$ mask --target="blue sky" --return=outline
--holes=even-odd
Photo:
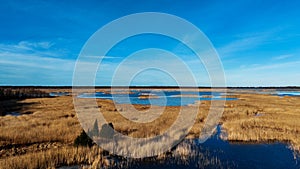
[[[223,64],[227,86],[300,86],[300,1],[263,1],[251,0],[237,1],[233,3],[228,1],[180,1],[174,0],[130,1],[126,0],[122,1],[65,1],[12,1],[2,1],[0,7],[0,19],[1,23],[0,34],[0,85],[72,85],[72,79],[75,62],[81,49],[90,36],[101,27],[113,20],[126,15],[141,12],[160,12],[172,14],[185,19],[194,24],[205,33],[215,47]],[[116,45],[108,54],[99,70],[96,81],[96,85],[109,85],[112,73],[120,61],[135,51],[145,48],[158,48],[170,51],[182,56],[190,56],[190,51],[173,40],[162,37],[146,35],[134,37]],[[154,69],[147,72],[142,73],[132,81],[131,85],[174,85],[174,80],[164,72],[157,73]],[[203,65],[193,64],[192,57],[186,60],[197,78],[198,86],[206,86],[210,84]],[[139,65],[146,65],[150,62],[160,60],[172,66],[172,62],[162,59],[154,53],[146,52],[147,58],[135,59]],[[118,79],[118,84],[122,85],[122,80]],[[179,72],[178,76],[185,76]]]

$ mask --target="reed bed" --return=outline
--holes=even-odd
[[[34,113],[17,116],[6,115],[0,118],[0,145],[17,144],[31,144],[45,142],[53,142],[72,143],[75,138],[80,134],[81,128],[73,108],[71,98],[59,98],[61,99],[53,98],[40,98],[36,99],[29,99],[20,102],[24,104],[29,103],[32,105],[23,111],[29,111]]]
[[[99,147],[95,146],[91,148],[87,147],[76,147],[68,146],[70,147],[65,147],[58,149],[52,149],[44,151],[28,153],[24,155],[9,157],[11,158],[0,159],[0,168],[3,169],[11,168],[12,169],[30,169],[55,168],[61,166],[67,166],[83,164],[92,166],[101,165],[101,161],[103,152]]]
[[[239,101],[227,103],[229,106],[225,110],[222,118],[223,128],[226,132],[226,136],[227,137],[223,138],[231,141],[241,141],[248,142],[246,141],[269,142],[275,142],[277,141],[291,144],[293,149],[300,152],[300,122],[299,124],[300,116],[300,97],[287,97],[281,98],[277,96],[259,95],[259,97],[254,94],[248,94],[243,96],[244,98]]]
[[[15,116],[8,115],[0,117],[0,168],[42,168],[52,168],[65,165],[74,165],[85,164],[90,167],[99,168],[105,165],[108,160],[103,157],[103,151],[97,147],[75,147],[72,145],[77,136],[79,136],[82,129],[75,113],[71,96],[63,96],[54,98],[35,98],[18,101],[19,104],[26,105],[20,110],[21,116]],[[226,102],[225,109],[221,120],[222,128],[226,133],[222,138],[231,141],[257,142],[276,141],[289,143],[295,151],[300,151],[300,97],[287,97],[281,98],[277,96],[250,94],[240,94],[236,96],[239,100]],[[115,107],[110,100],[97,100],[99,109],[104,115],[107,121],[113,123],[115,130],[132,137],[149,137],[161,134],[168,129],[177,118],[179,107],[167,107],[161,115],[155,120],[145,123],[134,122],[127,119],[122,116],[122,112],[126,112],[126,106],[121,108]],[[195,119],[195,123],[189,133],[188,138],[193,138],[198,137],[209,110],[210,101],[203,101],[200,106],[199,113]],[[177,152],[178,157],[188,157],[184,154],[192,154],[189,145],[182,145],[186,148],[178,147]],[[202,165],[206,160],[207,165],[212,164],[219,165],[219,159],[212,160],[203,158]],[[140,110],[146,111],[150,108],[146,106],[134,106]],[[44,148],[30,148],[33,147],[44,147],[40,145],[45,145]],[[123,165],[129,165],[130,160]],[[27,115],[26,112],[32,112]]]

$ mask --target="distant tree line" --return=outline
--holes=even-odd
[[[0,100],[17,99],[34,98],[49,97],[49,93],[32,88],[0,88]]]

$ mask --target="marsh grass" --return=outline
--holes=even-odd
[[[28,166],[28,168],[46,168],[65,165],[80,164],[91,164],[93,160],[98,159],[99,162],[99,157],[94,157],[93,154],[89,154],[90,149],[88,147],[84,148],[79,148],[73,147],[74,140],[79,136],[82,130],[73,108],[72,97],[68,96],[62,96],[55,98],[43,98],[27,99],[21,102],[21,104],[31,104],[23,111],[30,111],[34,113],[18,116],[12,116],[8,115],[0,118],[0,146],[3,150],[0,154],[1,161],[0,166],[4,168],[24,168],[24,166]],[[152,122],[144,124],[133,123],[119,114],[115,109],[111,102],[104,100],[99,100],[98,104],[108,122],[112,122],[116,130],[127,135],[135,137],[147,137],[157,135],[163,132],[173,123],[176,118],[176,112],[178,108],[170,108],[157,119]],[[53,146],[54,143],[59,145],[61,146]],[[93,156],[90,158],[85,158],[88,156]],[[36,148],[29,148],[31,147],[38,147]]]
[[[227,167],[231,165],[227,163],[223,164],[220,159],[211,152],[207,151],[203,151],[200,147],[196,145],[190,140],[186,140],[177,146],[173,151],[162,154],[158,156],[140,159],[126,158],[108,155],[109,156],[103,156],[103,151],[96,146],[90,147],[65,147],[58,149],[53,149],[45,151],[32,153],[27,153],[27,154],[0,160],[0,168],[27,169],[55,168],[61,166],[74,166],[72,165],[84,166],[91,169],[98,168],[139,168],[141,164],[146,163],[155,164],[157,167],[161,164],[166,164],[175,167],[179,165],[187,167],[191,165],[195,166],[198,168],[205,168],[209,167],[218,168]]]
[[[102,150],[96,146],[91,148],[87,147],[76,147],[68,146],[70,147],[65,147],[58,149],[52,149],[40,152],[28,153],[24,155],[16,156],[0,160],[0,169],[30,169],[55,168],[59,166],[66,166],[82,164],[92,165],[97,159],[100,165],[100,160],[102,157]]]
[[[75,113],[71,96],[62,96],[55,98],[40,98],[28,99],[18,102],[21,104],[27,105],[20,111],[33,113],[19,116],[11,116],[9,115],[0,117],[0,168],[41,168],[51,168],[64,165],[69,165],[86,164],[99,167],[103,165],[102,154],[102,150],[95,147],[74,147],[73,142],[80,134],[82,129]],[[221,121],[222,126],[226,133],[226,139],[230,141],[254,141],[258,142],[271,141],[278,141],[290,143],[294,150],[300,150],[300,97],[286,97],[282,98],[275,96],[248,94],[240,94],[238,101],[227,101]],[[127,110],[126,108],[120,109],[112,105],[112,102],[107,100],[97,100],[98,104],[98,108],[102,111],[107,121],[112,123],[117,131],[132,137],[145,137],[154,136],[162,133],[176,120],[178,112],[178,107],[167,108],[159,117],[153,121],[142,124],[130,121],[122,116],[119,112]],[[195,124],[190,131],[188,137],[193,138],[198,137],[209,110],[210,101],[202,101],[200,108],[200,112],[195,120]],[[52,142],[61,145],[57,147],[52,145],[28,151],[28,147],[36,145],[48,145]],[[179,154],[183,157],[190,152],[182,149]],[[150,107],[134,106],[138,109],[147,111]],[[205,159],[209,165],[209,163],[219,164],[218,160],[212,161]],[[17,153],[11,153],[17,148]]]
[[[260,95],[259,97],[253,95],[247,94],[247,99],[236,102],[232,102],[231,106],[226,109],[223,115],[222,120],[223,125],[222,126],[226,131],[226,139],[232,141],[242,141],[251,142],[255,141],[260,142],[274,142],[278,141],[291,144],[293,149],[300,152],[300,122],[299,124],[300,116],[300,112],[299,108],[300,104],[298,97],[288,97],[282,98],[275,96]]]
[[[0,118],[0,145],[15,144],[29,144],[45,142],[53,142],[72,143],[81,130],[81,128],[74,111],[72,105],[72,101],[70,98],[66,99],[46,98],[41,98],[37,99],[28,99],[22,102],[22,103],[26,104],[30,103],[31,107],[27,107],[27,111],[33,112],[32,114],[28,114],[19,116],[12,116],[8,115]]]

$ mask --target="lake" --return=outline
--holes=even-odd
[[[218,92],[207,92],[199,91],[201,92],[191,91],[169,91],[163,90],[165,91],[155,90],[156,91],[144,90],[139,91],[137,90],[133,90],[128,93],[117,92],[113,94],[104,92],[88,93],[84,93],[79,95],[78,97],[83,98],[97,98],[113,100],[119,104],[137,104],[146,105],[169,106],[184,106],[188,105],[193,104],[197,101],[206,100],[235,100],[238,98],[225,98],[224,93]],[[143,98],[143,96],[147,96],[147,99]]]
[[[300,96],[300,91],[277,91],[277,95],[280,96]]]

